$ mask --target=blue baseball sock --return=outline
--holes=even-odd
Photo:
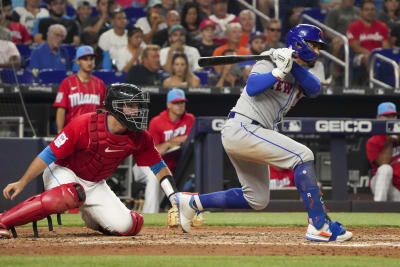
[[[199,195],[199,198],[202,205],[203,209],[211,208],[234,209],[252,209],[244,198],[242,188],[234,188],[225,191],[221,191],[205,194]]]
[[[313,163],[313,161],[310,161],[297,165],[294,170],[294,179],[296,186],[300,193],[303,200],[304,207],[307,211],[309,216],[312,220],[314,226],[318,229],[322,227],[325,221],[326,213],[324,207],[324,205],[316,179]]]

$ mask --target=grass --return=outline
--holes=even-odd
[[[112,256],[56,256],[58,257],[44,256],[14,257],[10,256],[1,256],[1,266],[9,267],[16,266],[43,267],[66,266],[94,266],[98,267],[105,266],[121,267],[132,266],[172,266],[176,267],[185,266],[197,267],[226,266],[232,267],[255,266],[276,266],[281,267],[294,266],[299,267],[303,266],[308,267],[318,267],[322,266],[326,267],[349,266],[361,266],[370,267],[383,266],[387,267],[400,265],[398,259],[378,257],[334,257],[330,256],[300,257],[290,257],[278,256],[272,257],[264,256],[260,257],[252,256],[233,256],[229,257],[223,256],[214,256],[210,257],[204,256]]]
[[[204,213],[205,223],[210,226],[305,226],[307,223],[307,217],[306,213],[300,213],[296,212],[292,213],[274,213],[254,212],[230,213],[215,212],[213,213]],[[400,213],[330,213],[331,218],[340,222],[347,227],[400,227]],[[144,214],[144,220],[145,226],[166,226],[166,213],[160,213],[158,214]],[[62,221],[64,226],[83,226],[84,224],[79,214],[62,214]],[[47,220],[45,219],[38,223],[39,226],[47,226]],[[56,216],[52,215],[53,223],[56,224]]]

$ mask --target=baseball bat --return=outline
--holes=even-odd
[[[268,55],[245,55],[243,56],[234,55],[230,56],[226,56],[208,57],[200,57],[198,61],[199,66],[202,67],[218,65],[224,65],[235,64],[241,62],[256,60],[266,60],[270,58],[270,56]]]

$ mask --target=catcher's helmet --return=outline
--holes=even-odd
[[[148,92],[144,92],[138,87],[136,85],[123,83],[114,83],[107,91],[105,102],[105,109],[115,116],[118,120],[130,130],[135,130],[135,131],[147,129],[148,117],[148,111],[149,113],[148,105],[150,102],[150,96]],[[125,113],[123,108],[129,108],[128,104],[137,103],[139,108],[133,112],[129,113]]]
[[[311,61],[315,60],[318,56],[309,46],[306,42],[307,41],[315,42],[320,44],[322,49],[326,49],[326,44],[323,38],[323,31],[318,27],[313,25],[305,24],[299,24],[291,29],[287,34],[286,43],[287,47],[292,47],[292,49],[296,51],[298,56],[302,59],[306,61]]]

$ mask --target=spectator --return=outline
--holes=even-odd
[[[194,115],[186,111],[186,104],[187,100],[183,90],[175,88],[169,91],[167,95],[167,109],[162,112],[151,120],[149,126],[149,131],[154,140],[154,144],[173,174],[174,173],[180,153],[176,148],[180,147],[186,140],[189,133],[193,125],[195,119]]]
[[[286,187],[295,187],[294,178],[294,171],[289,169],[282,169],[278,167],[270,165],[269,164],[270,178],[270,188],[271,190],[276,189],[280,189]]]
[[[279,3],[280,16],[279,17],[282,21],[283,31],[282,31],[284,35],[282,36],[286,36],[287,31],[293,26],[299,24],[300,20],[300,15],[304,8],[308,8],[319,7],[319,0],[280,0]]]
[[[230,65],[224,65],[221,70],[216,85],[217,88],[224,87],[243,87],[245,84],[245,80],[242,75],[243,74],[243,70],[244,68],[239,66],[238,64],[232,64]],[[235,51],[231,49],[228,49],[224,51],[223,56],[236,55]]]
[[[329,27],[344,35],[345,35],[348,27],[352,23],[359,19],[360,15],[360,11],[358,7],[355,6],[355,0],[342,0],[340,5],[328,11],[324,23]],[[326,31],[327,38],[331,40],[331,52],[333,56],[343,59],[344,58],[343,47],[343,43],[342,39],[338,36],[332,34],[328,31]],[[331,65],[331,73],[334,82],[343,80],[340,76],[342,75],[343,71],[342,67],[332,62]]]
[[[180,15],[177,10],[172,10],[167,13],[167,14],[165,22],[167,26],[168,27],[158,31],[153,35],[152,40],[152,44],[155,44],[161,46],[159,47],[164,47],[168,45],[168,32],[170,28],[174,25],[179,25],[180,23]]]
[[[281,23],[279,20],[275,19],[271,19],[267,24],[267,28],[263,31],[266,36],[266,41],[265,46],[266,44],[266,50],[268,50],[271,48],[282,48],[287,47],[279,40],[281,40],[282,28]]]
[[[147,9],[147,16],[145,17],[139,18],[135,25],[137,27],[142,29],[144,36],[144,41],[148,44],[150,44],[154,34],[158,31],[168,27],[167,26],[167,25],[164,21],[164,17],[161,16],[162,4],[161,0],[151,0],[148,2]]]
[[[95,57],[95,69],[111,70],[112,68],[112,63],[110,55],[108,51],[103,51],[98,45],[98,35],[96,32],[92,31],[84,31],[81,35],[81,45],[88,45],[92,47],[96,56]],[[75,60],[73,63],[73,72],[77,72],[79,69],[79,67]]]
[[[356,79],[354,82],[358,84],[362,84],[368,81],[369,57],[371,51],[376,48],[390,48],[391,46],[389,38],[389,29],[385,24],[378,20],[376,20],[376,12],[375,3],[370,0],[364,0],[361,6],[360,19],[352,23],[349,27],[346,34],[351,48],[355,54],[353,63],[355,67],[364,66],[363,72],[361,75],[357,75]]]
[[[226,28],[225,34],[226,38],[226,44],[220,46],[214,50],[213,56],[221,56],[226,49],[231,49],[237,52],[236,53],[236,54],[241,55],[246,55],[250,53],[249,49],[245,47],[240,45],[242,30],[241,24],[239,23],[230,23]]]
[[[199,16],[201,21],[202,21],[207,18],[213,14],[212,9],[212,0],[196,0],[199,6]]]
[[[201,58],[197,48],[187,45],[185,45],[186,41],[185,33],[186,34],[184,27],[180,25],[173,25],[169,30],[169,40],[170,46],[161,49],[160,54],[160,60],[162,68],[167,72],[171,73],[171,64],[174,53],[178,52],[186,54],[189,62],[190,68],[192,72],[199,70],[200,68],[198,64],[198,59]]]
[[[372,192],[374,196],[374,201],[400,201],[400,143],[398,135],[377,135],[371,137],[366,143],[367,156],[372,167],[372,174],[373,176],[370,184]],[[395,104],[391,102],[384,102],[378,105],[377,114],[377,120],[397,120],[398,113]]]
[[[98,15],[94,17],[90,17],[83,23],[82,27],[84,31],[92,31],[96,32],[100,36],[105,32],[109,30],[112,27],[111,22],[110,15],[112,8],[114,4],[114,1],[110,0],[97,0],[96,8],[97,10]]]
[[[89,2],[87,1],[79,1],[77,4],[76,14],[76,18],[75,19],[78,23],[80,27],[80,29],[83,29],[83,27],[88,19],[90,18],[92,12],[92,8]]]
[[[128,72],[133,65],[137,65],[141,63],[140,54],[141,56],[142,50],[141,44],[143,39],[143,33],[141,29],[133,26],[128,29],[128,45],[123,48],[118,50],[116,54],[115,64],[120,71]]]
[[[177,8],[177,1],[175,0],[162,0],[162,4],[161,15],[165,18],[169,11],[176,10]]]
[[[237,17],[233,14],[228,14],[227,11],[228,6],[226,0],[214,0],[212,6],[213,14],[208,17],[215,22],[217,26],[216,29],[216,37],[214,41],[215,42],[221,44],[225,44],[226,41],[225,36],[226,29],[228,24],[233,22],[237,22],[239,21]]]
[[[2,4],[3,6],[2,11],[3,11],[1,15],[0,16],[0,25],[1,25],[11,31],[11,41],[15,43],[16,44],[29,44],[33,41],[25,26],[21,23],[12,21],[11,12],[12,14],[12,9],[11,0],[2,0]]]
[[[139,64],[132,67],[126,75],[126,82],[140,86],[162,86],[163,77],[161,73],[160,62],[160,50],[159,46],[155,45],[147,45],[143,51],[142,58],[142,64]]]
[[[210,19],[206,18],[206,19],[202,21],[199,27],[200,33],[202,37],[201,41],[197,42],[195,45],[199,52],[201,57],[211,57],[214,51],[219,45],[214,43],[213,39],[215,35],[216,23]]]
[[[19,68],[21,64],[21,57],[19,52],[16,46],[13,42],[5,40],[0,40],[0,68],[4,68],[15,69]]]
[[[44,69],[65,70],[71,70],[71,60],[68,53],[61,45],[67,34],[67,31],[63,25],[59,24],[53,24],[48,29],[47,38],[47,42],[46,42],[35,48],[32,52],[29,67],[35,74],[40,70]]]
[[[400,23],[400,11],[399,4],[398,0],[384,0],[384,4],[383,8],[378,14],[378,20],[386,24],[389,28],[389,29],[393,29],[395,25]]]
[[[163,86],[168,87],[196,87],[200,85],[200,79],[190,71],[188,60],[186,55],[182,53],[175,53],[173,56],[171,70],[171,76],[163,81]]]
[[[251,33],[255,31],[256,19],[255,15],[252,11],[248,9],[243,9],[239,14],[238,18],[240,23],[242,27],[242,34],[241,38],[240,45],[245,47],[249,44],[249,40]]]
[[[251,33],[249,41],[249,48],[252,55],[258,55],[262,53],[265,49],[265,41],[266,39],[265,34],[259,31],[254,31],[256,32]]]
[[[11,32],[6,28],[0,25],[0,40],[7,40],[7,41],[11,40]],[[0,17],[2,13],[0,9]]]
[[[106,88],[104,82],[91,74],[95,67],[95,58],[96,56],[92,47],[90,46],[80,46],[77,50],[75,60],[80,68],[77,74],[72,75],[64,79],[61,84],[54,102],[53,106],[57,108],[56,116],[57,132],[58,133],[75,117],[85,113],[94,112],[99,108],[104,108],[104,103]]]
[[[187,38],[188,42],[192,42],[192,40],[199,40],[201,37],[199,31],[199,26],[201,21],[199,15],[199,8],[197,4],[192,2],[186,2],[183,6],[182,11],[181,24],[185,29],[187,34]]]
[[[38,8],[40,0],[25,0],[24,7],[17,7],[15,8],[12,16],[18,21],[26,27],[30,35],[31,34],[32,35],[35,20],[41,18],[48,17],[49,13],[47,9],[45,8]]]
[[[50,17],[40,18],[35,21],[34,28],[32,34],[34,37],[34,43],[40,44],[44,42],[47,38],[47,33],[50,26],[54,24],[60,24],[64,26],[67,31],[67,35],[64,40],[65,43],[70,44],[77,45],[80,43],[79,36],[79,28],[78,24],[74,20],[64,17],[65,9],[65,0],[48,0],[48,6]]]
[[[111,21],[113,25],[113,28],[105,32],[100,36],[99,41],[99,47],[104,51],[109,51],[112,61],[116,59],[116,52],[120,49],[126,47],[128,43],[127,32],[126,28],[127,22],[126,15],[123,9],[119,8],[114,10],[111,14]]]
[[[321,7],[319,8],[328,9],[332,9],[337,7],[341,5],[341,0],[320,0],[319,6]]]

